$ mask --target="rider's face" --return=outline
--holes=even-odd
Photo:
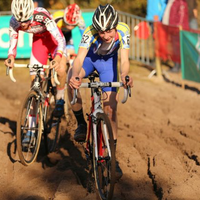
[[[65,25],[66,29],[71,30],[72,30],[77,26],[71,25]]]
[[[112,42],[113,38],[115,38],[116,33],[116,29],[114,27],[113,29],[105,31],[101,31],[97,32],[99,33],[99,35],[104,42],[108,43]]]
[[[30,25],[31,20],[27,20],[27,21],[20,22],[22,30],[24,30],[24,31],[28,29],[29,27],[29,23]]]

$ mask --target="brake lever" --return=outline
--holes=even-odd
[[[78,90],[76,89],[74,89],[73,100],[72,98],[71,105],[74,105],[77,101],[77,96]],[[79,81],[80,80],[79,77],[74,78]]]
[[[128,94],[130,98],[131,96],[131,90],[130,86],[127,86]],[[128,74],[125,78],[126,83],[130,82],[128,81],[130,80]]]
[[[7,65],[6,72],[6,76],[10,75],[9,74],[9,69],[10,69]],[[11,59],[8,59],[8,63],[10,64],[11,63]]]

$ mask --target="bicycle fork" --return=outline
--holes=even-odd
[[[100,121],[99,127],[98,125],[99,121],[98,123],[96,116],[94,120],[93,118],[93,124],[92,122],[93,128],[93,133],[92,131],[93,137],[93,142],[95,154],[95,159],[100,162],[102,162],[106,159],[103,156],[103,150],[104,152],[103,146],[105,146],[108,151],[108,156],[111,157],[111,152],[109,142],[107,130],[106,126],[103,122],[103,125]],[[102,109],[101,112],[103,113]]]

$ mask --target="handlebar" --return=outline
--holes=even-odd
[[[93,88],[110,87],[124,87],[124,84],[121,82],[89,82],[85,83],[81,83],[80,88]],[[127,100],[129,95],[130,98],[131,96],[131,88],[129,86],[126,88],[124,88],[124,96],[122,101],[120,101],[124,104]],[[72,98],[71,104],[74,105],[77,101],[77,89],[74,89],[73,100]]]
[[[32,68],[38,70],[47,69],[51,66],[48,65],[44,65],[34,64],[33,65],[29,64],[20,64],[14,63],[14,67],[21,68]],[[11,80],[14,82],[16,82],[16,80],[13,75],[13,68],[11,68],[7,67],[6,74],[7,75],[9,75]],[[54,69],[53,67],[53,72],[55,83],[58,85],[60,85],[60,82],[58,80],[57,73]]]

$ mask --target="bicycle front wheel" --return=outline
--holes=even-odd
[[[39,149],[41,140],[41,137],[43,129],[42,110],[40,96],[34,91],[30,91],[26,97],[21,107],[17,123],[17,133],[16,137],[17,143],[17,149],[19,157],[20,160],[23,165],[27,166],[34,162],[38,154]],[[25,146],[22,141],[23,141],[28,131],[30,131],[35,134],[30,135],[30,139],[29,141]],[[34,115],[36,118],[36,123],[33,128],[30,123],[29,117],[30,115]],[[31,114],[31,109],[33,113]]]
[[[114,190],[115,180],[115,161],[116,163],[115,157],[114,142],[112,129],[108,116],[104,113],[97,113],[97,124],[96,128],[97,134],[97,149],[94,144],[93,147],[93,164],[95,180],[97,189],[99,196],[102,200],[108,200],[112,199],[113,194]]]

